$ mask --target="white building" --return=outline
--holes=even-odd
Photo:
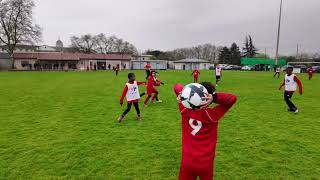
[[[137,70],[145,69],[146,64],[149,63],[151,67],[151,70],[165,70],[167,69],[167,65],[168,61],[162,60],[133,60],[131,61],[132,65],[132,69]]]
[[[198,68],[196,69],[203,70],[208,70],[210,67],[210,62],[206,60],[198,59],[184,59],[182,60],[174,61],[174,69],[177,70],[192,70]]]

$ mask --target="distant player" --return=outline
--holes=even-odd
[[[275,68],[276,73],[274,74],[273,79],[277,74],[279,79],[280,77],[280,72],[281,70],[279,66],[276,66],[276,70]]]
[[[128,76],[128,81],[125,86],[121,97],[120,100],[120,104],[122,107],[124,98],[125,96],[127,100],[127,108],[123,113],[123,114],[119,116],[118,121],[118,122],[122,122],[122,121],[126,115],[131,109],[132,104],[133,104],[136,110],[137,116],[137,120],[141,120],[140,112],[139,107],[139,101],[140,97],[139,92],[138,85],[144,85],[147,83],[143,82],[139,82],[135,81],[135,76],[133,73],[129,73]]]
[[[116,71],[116,76],[118,76],[119,68],[117,65],[114,69],[115,73]]]
[[[147,80],[151,72],[151,67],[149,63],[147,63],[145,67],[147,77],[146,75],[146,78]]]
[[[312,67],[309,67],[307,70],[309,80],[311,80],[313,76],[314,70],[313,71]]]
[[[197,68],[195,68],[192,73],[191,75],[193,75],[194,79],[194,83],[197,83],[198,81],[198,77],[200,74],[200,73]]]
[[[182,85],[178,84],[173,87],[179,103],[178,107],[182,117],[182,158],[180,167],[179,180],[196,180],[198,176],[202,180],[212,180],[214,173],[214,160],[217,141],[218,122],[233,105],[237,99],[235,95],[223,93],[215,93],[215,87],[209,82],[200,83],[206,88],[209,94],[207,98],[208,102],[204,107],[199,110],[186,109],[181,103],[180,98],[180,93],[184,87]],[[213,103],[219,104],[211,109],[208,107]]]
[[[219,64],[217,64],[215,69],[216,81],[216,85],[217,87],[220,80],[221,80],[222,70]]]
[[[288,111],[295,112],[293,113],[298,113],[298,108],[294,105],[290,99],[291,99],[293,95],[296,90],[296,88],[297,84],[299,88],[299,92],[302,96],[302,85],[300,81],[296,75],[294,74],[292,74],[293,68],[294,67],[288,67],[286,71],[287,71],[287,75],[286,73],[284,81],[280,86],[279,89],[280,91],[284,85],[285,86],[284,99],[289,108]]]
[[[162,101],[158,99],[158,95],[159,93],[155,88],[155,86],[160,86],[161,84],[158,80],[157,82],[156,71],[151,71],[151,73],[148,79],[147,86],[147,96],[144,102],[144,106],[147,107],[147,104],[152,95],[153,94],[154,94],[152,98],[152,102],[155,103],[153,102],[158,102],[158,103],[162,102]]]

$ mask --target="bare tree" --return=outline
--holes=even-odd
[[[78,50],[78,51],[86,53],[93,53],[96,51],[94,50],[97,46],[97,40],[96,36],[94,36],[90,34],[85,34],[87,35],[82,35],[81,37],[73,36],[71,38],[71,47]]]
[[[94,49],[98,52],[101,53],[106,53],[104,54],[111,53],[130,54],[137,54],[137,50],[134,45],[133,45],[128,42],[118,38],[115,36],[106,37],[105,34],[102,33],[95,36],[94,37],[94,38],[96,42]]]
[[[5,1],[0,0],[0,44],[4,45],[6,50],[11,57],[13,64],[14,69],[14,61],[13,54],[17,44],[21,43],[28,44],[33,44],[41,40],[42,31],[39,25],[33,24],[33,19],[32,14],[35,4],[33,0],[3,0]]]

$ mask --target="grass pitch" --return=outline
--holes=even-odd
[[[173,84],[178,83],[186,84],[192,81],[191,72],[187,71],[159,71],[159,79],[165,82],[165,86],[158,87],[160,98],[164,103],[151,105],[145,109],[140,102],[142,120],[139,124],[135,119],[134,107],[122,123],[117,123],[117,118],[125,108],[119,105],[119,99],[127,79],[127,71],[122,71],[117,78],[113,72],[4,72],[0,73],[0,179],[86,179],[90,178],[101,179],[177,179],[181,156],[181,119],[173,91]],[[238,101],[227,115],[220,122],[215,164],[215,179],[316,179],[320,177],[320,92],[320,80],[317,74],[312,81],[308,81],[305,74],[299,75],[303,85],[304,93],[301,97],[297,92],[293,97],[293,101],[300,111],[297,115],[287,112],[287,108],[283,99],[283,91],[277,90],[282,79],[272,79],[273,73],[257,72],[240,72],[224,71],[221,84],[216,90],[233,93],[238,96]],[[200,81],[214,81],[213,71],[201,71]],[[145,71],[133,71],[138,81],[144,81]],[[140,86],[140,92],[144,91],[146,87]]]

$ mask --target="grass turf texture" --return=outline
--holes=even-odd
[[[119,106],[119,98],[127,78],[127,72],[123,70],[117,78],[113,72],[4,72],[0,73],[0,179],[21,179],[40,178],[47,179],[56,178],[67,179],[71,178],[136,179],[177,179],[181,155],[181,119],[177,109],[177,104],[172,90],[174,82],[186,84],[193,80],[189,71],[159,71],[159,78],[167,84],[158,88],[163,103],[151,105],[145,109],[140,102],[142,120],[139,124],[135,119],[134,107],[121,124],[117,123],[117,118],[125,108]],[[215,163],[215,179],[316,179],[320,177],[320,143],[319,98],[320,80],[317,75],[312,81],[308,81],[305,74],[299,76],[303,83],[305,95],[301,96],[296,93],[293,97],[293,102],[299,107],[300,113],[296,115],[288,112],[283,97],[283,91],[276,90],[282,79],[272,79],[273,73],[257,72],[238,72],[224,71],[219,91],[231,92],[238,95],[238,101],[228,114],[224,117],[219,126],[219,135]],[[201,71],[200,81],[214,81],[212,71]],[[144,81],[145,71],[134,71],[138,81]],[[144,91],[146,87],[140,86],[140,92]]]

